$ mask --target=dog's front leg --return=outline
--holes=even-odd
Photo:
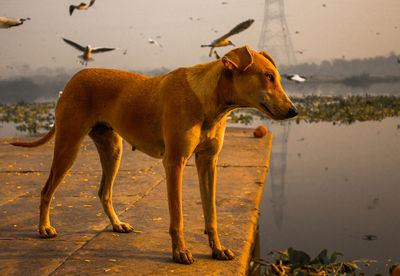
[[[182,177],[183,169],[187,160],[183,158],[169,158],[167,157],[163,159],[163,164],[166,172],[167,184],[168,199],[170,218],[170,227],[169,231],[172,241],[172,246],[173,260],[176,262],[186,264],[192,264],[194,260],[190,252],[186,247],[183,234],[182,198],[181,192],[182,184]]]
[[[201,196],[204,215],[207,235],[208,233],[209,243],[212,250],[212,257],[221,260],[230,260],[234,258],[232,251],[221,246],[218,235],[217,228],[217,222],[215,198],[216,182],[216,175],[217,153],[211,154],[208,152],[200,152],[196,154],[196,165],[198,172]]]

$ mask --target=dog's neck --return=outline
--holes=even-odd
[[[210,118],[206,118],[209,120],[219,120],[225,117],[232,110],[239,107],[234,101],[233,96],[234,90],[233,92],[232,77],[231,73],[226,69],[220,60],[219,60],[208,63],[197,65],[186,69],[187,80],[192,90],[200,101],[205,114],[209,114]]]

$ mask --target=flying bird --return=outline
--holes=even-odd
[[[159,42],[151,38],[148,38],[148,43],[153,44],[161,48],[163,47]]]
[[[86,47],[79,45],[79,44],[65,38],[62,38],[64,41],[65,42],[76,49],[83,52],[84,53],[80,56],[77,56],[82,59],[82,64],[87,65],[87,64],[91,59],[92,61],[91,54],[105,52],[115,50],[118,48],[107,48],[101,47],[93,48],[89,45],[86,46]]]
[[[241,23],[236,26],[230,31],[224,35],[208,44],[204,44],[200,46],[203,47],[211,47],[209,54],[210,58],[211,56],[214,48],[217,47],[222,47],[230,45],[235,46],[228,38],[233,35],[237,34],[245,30],[250,27],[253,23],[255,19],[250,19]]]
[[[30,19],[29,17],[25,18],[22,18],[18,20],[13,18],[1,17],[0,18],[0,28],[6,29],[4,28],[9,28],[21,25],[27,20],[31,20]]]
[[[86,10],[94,4],[95,0],[91,0],[89,4],[89,5],[85,3],[82,2],[78,5],[70,5],[69,8],[69,12],[71,16],[72,14],[75,9],[82,10]]]
[[[298,75],[299,74],[281,74],[281,76],[287,79],[298,83],[304,82],[308,79],[306,77]]]

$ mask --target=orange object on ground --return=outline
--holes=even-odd
[[[263,126],[258,126],[254,131],[253,133],[254,137],[259,138],[264,137],[267,133],[267,129]]]

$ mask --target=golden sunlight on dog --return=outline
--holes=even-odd
[[[73,76],[66,86],[57,104],[55,112],[55,124],[45,136],[35,142],[12,142],[14,146],[33,147],[39,146],[47,142],[55,135],[55,144],[53,161],[48,179],[41,193],[39,233],[43,238],[51,238],[56,236],[56,230],[51,226],[49,216],[50,202],[58,186],[62,181],[75,161],[83,138],[88,134],[93,140],[98,150],[103,170],[103,175],[99,191],[99,195],[105,212],[109,218],[114,230],[118,232],[132,232],[134,227],[119,220],[113,208],[112,199],[112,187],[119,165],[122,152],[122,138],[135,148],[155,158],[162,158],[166,174],[170,220],[169,232],[172,240],[172,253],[174,261],[190,265],[194,260],[184,241],[181,191],[183,170],[189,157],[194,153],[199,180],[205,223],[213,258],[221,260],[229,260],[234,258],[234,253],[222,246],[218,237],[215,198],[216,174],[216,163],[223,141],[227,115],[234,109],[245,107],[254,107],[271,117],[278,120],[291,118],[297,115],[296,109],[281,87],[279,74],[272,58],[265,52],[250,51],[247,46],[232,50],[223,57],[215,61],[186,68],[180,68],[165,75],[152,77],[124,71],[104,69],[84,69]]]

